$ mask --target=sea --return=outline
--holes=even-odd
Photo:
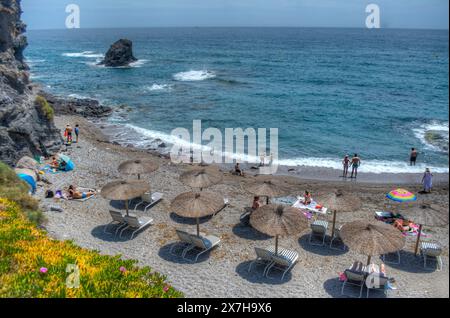
[[[202,129],[217,128],[223,132],[227,128],[278,128],[278,163],[287,166],[323,167],[340,169],[343,155],[357,153],[362,160],[360,172],[417,173],[428,167],[434,172],[449,172],[449,34],[447,30],[311,28],[144,28],[140,29],[100,29],[34,30],[27,33],[29,44],[24,54],[31,69],[31,79],[56,95],[95,99],[116,109],[114,114],[101,125],[114,141],[143,148],[165,151],[178,140],[170,133],[176,128],[192,129],[194,120],[201,120]],[[110,45],[120,38],[132,40],[137,62],[128,67],[112,68],[97,65],[103,58]],[[408,166],[411,147],[418,149],[419,156],[416,167]]]

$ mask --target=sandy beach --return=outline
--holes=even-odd
[[[169,209],[170,201],[179,194],[191,190],[179,181],[179,174],[191,167],[174,165],[168,160],[141,150],[123,147],[109,143],[97,128],[81,117],[58,116],[55,120],[56,126],[61,129],[68,123],[79,123],[81,127],[80,142],[69,147],[64,153],[71,157],[77,167],[74,171],[47,176],[52,185],[41,184],[36,196],[43,199],[46,189],[62,189],[71,184],[78,186],[99,189],[110,181],[126,177],[118,173],[117,168],[123,160],[152,156],[160,165],[160,170],[142,177],[150,182],[152,190],[164,193],[164,199],[145,213],[141,210],[134,212],[137,216],[148,215],[154,219],[154,225],[138,234],[134,239],[116,237],[103,233],[104,226],[110,222],[109,209],[120,210],[124,208],[121,203],[111,202],[98,195],[85,202],[79,202],[50,199],[40,200],[48,221],[44,225],[50,236],[62,240],[72,240],[82,247],[98,250],[104,254],[120,254],[125,258],[137,259],[141,265],[147,265],[168,276],[168,280],[188,297],[340,297],[341,284],[337,275],[357,260],[364,262],[366,258],[351,251],[339,251],[308,244],[309,229],[297,237],[281,238],[280,245],[299,252],[299,262],[284,280],[262,278],[261,270],[247,271],[248,265],[255,257],[254,247],[268,247],[274,245],[274,239],[263,235],[250,228],[241,226],[238,218],[251,203],[252,196],[244,191],[242,185],[256,178],[250,174],[245,177],[233,176],[224,168],[224,182],[207,190],[219,193],[230,200],[230,205],[214,217],[206,219],[201,225],[202,232],[220,237],[222,241],[221,246],[200,258],[199,263],[189,263],[168,253],[171,244],[177,242],[175,228],[195,231],[195,223],[176,216]],[[375,210],[385,210],[387,202],[384,195],[396,184],[400,183],[416,193],[421,190],[420,175],[371,175],[363,176],[356,182],[344,182],[333,176],[334,172],[312,169],[308,172],[276,176],[292,190],[292,195],[298,195],[309,189],[316,196],[339,188],[344,192],[350,192],[362,200],[362,208],[357,211],[338,214],[337,225],[356,219],[373,219]],[[386,264],[388,276],[394,277],[399,289],[390,291],[389,297],[449,297],[449,269],[448,249],[449,233],[447,225],[445,228],[424,228],[429,240],[440,242],[444,247],[443,270],[424,269],[422,258],[413,256],[415,237],[408,237],[406,246],[401,253],[401,265]],[[448,209],[448,175],[436,176],[435,188],[431,194],[424,195],[418,194],[418,198]],[[63,212],[48,211],[53,204],[63,208]],[[372,297],[384,297],[382,293],[373,292]],[[382,260],[377,257],[373,261],[380,265]],[[331,214],[328,219],[331,223]]]

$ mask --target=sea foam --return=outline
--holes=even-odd
[[[217,77],[215,73],[211,71],[205,70],[197,71],[199,70],[190,70],[192,71],[182,72],[178,73],[173,76],[175,80],[180,81],[201,81],[214,78]]]

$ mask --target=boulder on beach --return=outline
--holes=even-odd
[[[108,67],[119,67],[128,66],[132,63],[138,60],[133,56],[132,45],[132,41],[125,39],[120,39],[112,45],[106,54],[104,60],[98,64],[100,65],[104,65]]]

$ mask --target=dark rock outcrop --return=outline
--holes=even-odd
[[[107,52],[103,61],[98,64],[103,65],[110,67],[119,67],[128,66],[132,63],[138,60],[133,56],[132,43],[129,39],[121,39],[114,43]]]
[[[57,115],[79,115],[87,118],[91,117],[104,117],[110,115],[112,112],[112,108],[100,104],[97,100],[91,99],[69,98],[63,98],[52,95],[46,92],[40,92],[39,95],[45,97],[48,102],[52,107]]]
[[[31,156],[42,155],[47,156],[58,151],[63,142],[59,132],[52,120],[52,116],[46,115],[45,111],[35,102],[36,94],[33,86],[29,82],[28,68],[23,58],[23,51],[27,44],[26,38],[23,34],[26,28],[20,19],[21,11],[20,0],[0,0],[0,160],[12,165],[20,158],[26,155]]]

